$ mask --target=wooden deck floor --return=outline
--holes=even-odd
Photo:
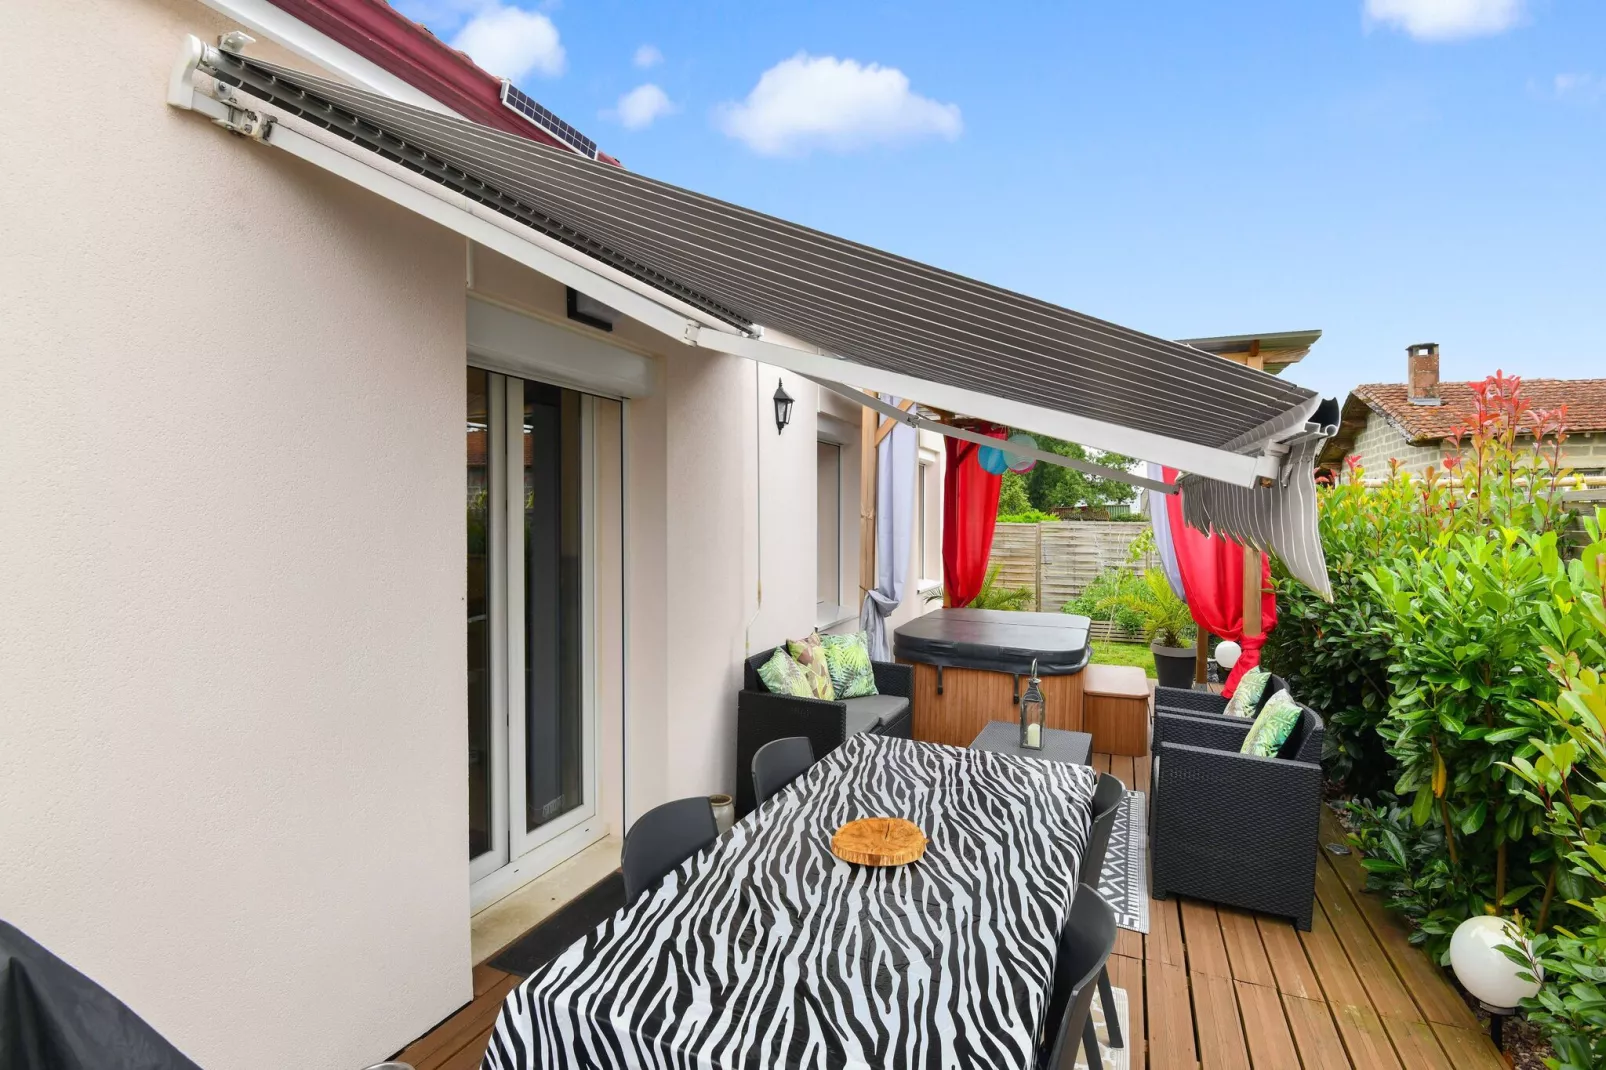
[[[1121,932],[1110,965],[1113,984],[1127,990],[1131,1012],[1132,1070],[1475,1070],[1500,1070],[1505,1064],[1458,993],[1422,952],[1407,943],[1404,930],[1376,899],[1360,891],[1363,873],[1354,857],[1336,858],[1322,851],[1317,884],[1318,907],[1311,933],[1299,933],[1289,922],[1189,900],[1152,901],[1150,934]],[[420,1070],[472,1070],[478,1065],[503,997],[520,979],[483,965],[474,971],[474,1001],[397,1056]],[[1093,764],[1146,792],[1148,760],[1097,754]],[[1324,842],[1343,839],[1333,817],[1324,815]]]
[[[1361,891],[1364,873],[1355,857],[1335,857],[1323,850],[1318,866],[1317,907],[1311,933],[1300,933],[1290,922],[1190,900],[1151,901],[1150,934],[1120,932],[1111,964],[1112,983],[1128,991],[1134,1035],[1146,1038],[1144,1058],[1132,1060],[1133,1070],[1215,1070],[1303,1068],[1313,1070],[1499,1070],[1506,1065],[1459,994],[1375,898]],[[1148,759],[1095,754],[1094,765],[1147,792]],[[1323,842],[1343,840],[1335,818],[1324,812]]]

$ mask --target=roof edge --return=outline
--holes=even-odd
[[[1371,414],[1375,413],[1389,422],[1396,431],[1401,431],[1384,409],[1360,392],[1360,386],[1347,395],[1341,407],[1338,429],[1323,445],[1317,456],[1318,465],[1330,467],[1341,464],[1351,453],[1359,435]]]
[[[505,107],[501,100],[502,79],[479,67],[465,54],[453,48],[425,28],[402,15],[383,0],[268,0],[272,5],[356,53],[471,121],[570,152],[571,148]],[[618,166],[619,160],[599,151],[598,159]]]

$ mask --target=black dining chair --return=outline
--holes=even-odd
[[[1114,946],[1117,928],[1114,912],[1091,886],[1078,885],[1069,921],[1060,933],[1043,1043],[1039,1052],[1037,1070],[1074,1070],[1079,1047],[1086,1050],[1089,1070],[1103,1070],[1098,1040],[1090,1013],[1096,978],[1101,975]],[[1106,1011],[1106,1023],[1113,1022],[1113,1011]]]
[[[773,740],[759,748],[752,759],[752,775],[756,807],[760,806],[811,767],[815,759],[810,739],[801,735]]]
[[[1101,881],[1103,864],[1118,810],[1124,801],[1125,787],[1119,779],[1109,773],[1100,773],[1091,805],[1092,817],[1087,849],[1082,864],[1083,883],[1097,888]],[[1112,985],[1106,968],[1100,972],[1098,986],[1105,1013],[1111,1047],[1123,1048],[1124,1042],[1116,1016]]]
[[[632,901],[687,859],[714,842],[718,834],[712,807],[706,797],[694,797],[672,801],[653,808],[637,819],[626,835],[621,860],[627,903]]]

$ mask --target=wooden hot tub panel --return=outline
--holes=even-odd
[[[1012,697],[1024,692],[1029,678],[996,671],[949,667],[941,670],[942,694],[937,694],[938,670],[931,664],[913,663],[914,679],[912,706],[912,735],[915,740],[967,747],[989,721],[1018,721],[1018,710]],[[1040,677],[1040,687],[1045,699],[1046,727],[1083,732],[1083,673]]]

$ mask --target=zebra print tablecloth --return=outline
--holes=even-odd
[[[502,1009],[481,1069],[572,1068],[1022,1068],[1031,1068],[1052,977],[1057,933],[1069,915],[1097,775],[1088,767],[857,734],[703,853],[513,990]],[[845,821],[868,816],[905,816],[921,826],[931,841],[921,861],[891,870],[844,864],[829,853],[830,834]]]

